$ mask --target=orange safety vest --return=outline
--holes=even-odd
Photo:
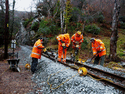
[[[83,35],[81,33],[80,37],[76,32],[71,38],[71,41],[74,42],[79,41],[77,42],[82,43],[83,41]]]
[[[73,41],[73,47],[74,49],[76,45],[74,44],[75,42],[79,42],[80,45],[83,41],[83,35],[81,33],[80,37],[76,32],[71,38],[72,43]],[[80,47],[79,48],[80,50]]]
[[[69,47],[70,43],[70,38],[68,33],[66,34],[59,34],[61,35],[57,36],[57,39],[60,47],[61,45],[62,47],[62,44],[60,40],[61,40],[65,43],[66,47]],[[65,37],[65,38],[64,39],[64,37]]]
[[[39,39],[35,42],[35,43],[32,50],[31,57],[39,59],[41,59],[41,52],[44,47],[41,42],[43,41]]]
[[[102,51],[99,53],[99,57],[100,57],[104,55],[106,55],[106,51],[104,43],[99,39],[95,39],[95,42],[93,43],[92,44],[93,55],[94,55],[98,52],[96,51]]]

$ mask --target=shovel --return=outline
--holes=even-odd
[[[90,63],[91,62],[93,58],[95,58],[98,53],[96,53],[93,57],[87,60],[86,63]]]
[[[48,57],[50,57],[49,53],[48,53],[46,48],[44,48],[43,51],[47,56],[48,54]]]

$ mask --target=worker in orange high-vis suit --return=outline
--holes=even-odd
[[[78,59],[78,55],[77,54],[78,54],[78,50],[81,48],[81,44],[83,41],[83,34],[82,36],[81,31],[77,31],[71,38],[71,40],[73,44],[72,48],[73,46],[73,53],[76,54],[77,55],[76,58],[77,59]],[[74,53],[74,52],[75,52],[76,53]]]
[[[66,57],[67,47],[69,47],[70,43],[70,37],[68,33],[64,34],[59,34],[61,35],[57,36],[58,44],[58,61],[61,61],[62,54],[63,56],[63,62],[66,63]]]
[[[100,65],[102,65],[103,66],[106,53],[106,51],[104,43],[99,39],[91,38],[90,41],[92,44],[93,55],[96,55],[96,57],[94,61],[94,64],[98,64],[100,59]]]
[[[33,47],[31,55],[32,59],[31,68],[31,72],[34,74],[35,73],[38,62],[38,59],[41,59],[41,56],[42,52],[41,54],[43,47],[44,49],[43,43],[43,39],[41,38],[42,39],[38,39],[35,43]]]

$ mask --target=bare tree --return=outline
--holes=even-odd
[[[117,58],[116,57],[117,51],[116,53],[117,45],[118,35],[118,31],[117,27],[118,25],[118,21],[120,10],[119,0],[115,0],[114,5],[114,12],[112,22],[112,31],[110,41],[110,60],[115,61],[116,61]]]
[[[61,28],[61,33],[63,33],[64,27],[64,12],[65,8],[64,1],[62,0],[60,0],[60,16]]]

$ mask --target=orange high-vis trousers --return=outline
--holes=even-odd
[[[63,62],[66,62],[66,55],[67,49],[64,49],[64,53],[63,51],[63,47],[59,45],[58,46],[58,61],[61,61],[62,54],[63,56]]]

